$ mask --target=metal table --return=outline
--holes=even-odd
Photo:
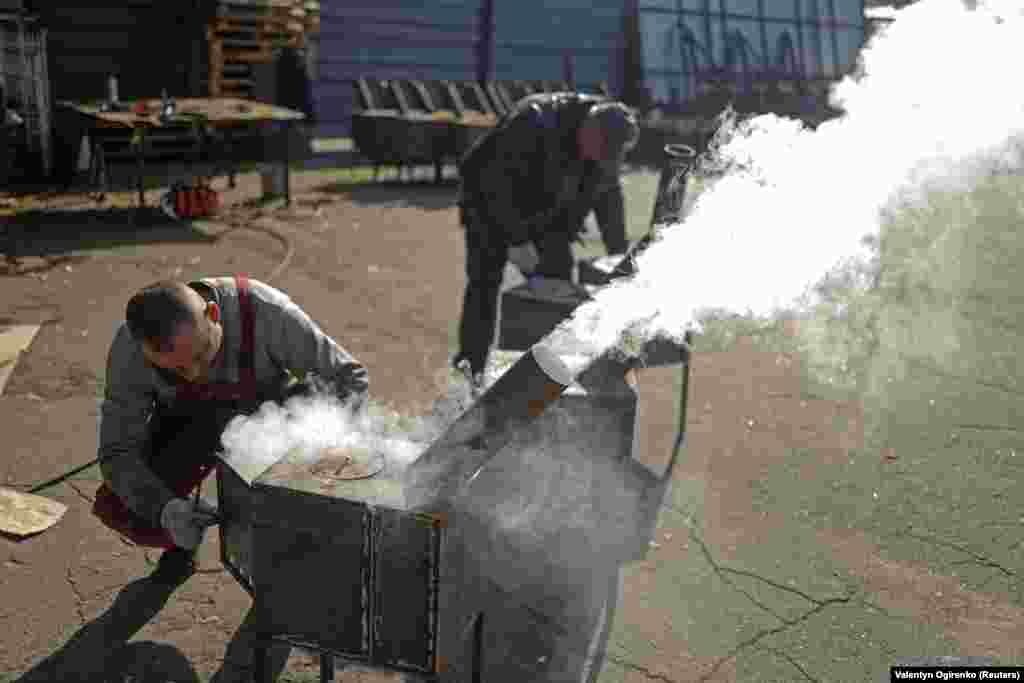
[[[77,115],[85,133],[91,141],[91,178],[104,192],[109,188],[104,141],[112,135],[131,134],[131,147],[136,165],[136,180],[140,207],[145,207],[144,171],[148,139],[157,131],[190,131],[192,139],[188,162],[195,164],[205,155],[221,159],[233,149],[233,140],[239,131],[277,127],[282,149],[280,162],[284,165],[284,189],[286,202],[290,204],[290,169],[289,138],[292,124],[305,118],[301,112],[250,100],[235,98],[187,98],[176,100],[176,114],[166,119],[160,116],[161,99],[147,99],[122,102],[115,112],[103,103],[60,102],[58,106]],[[146,113],[136,113],[136,107],[142,102]],[[234,173],[230,171],[230,186],[234,188]]]

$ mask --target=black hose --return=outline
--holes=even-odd
[[[35,494],[41,491],[52,487],[65,481],[75,475],[99,463],[102,459],[98,457],[90,462],[80,466],[57,477],[46,482],[37,485],[28,490],[28,493]]]
[[[87,463],[75,468],[47,481],[28,488],[27,493],[34,494],[62,483],[75,475],[100,463],[118,456],[123,453],[114,453],[98,457]],[[14,488],[26,488],[26,485],[14,485]]]

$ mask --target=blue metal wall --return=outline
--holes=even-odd
[[[321,21],[314,95],[319,127],[317,138],[348,137],[355,100],[351,80],[360,77],[471,80],[567,80],[566,57],[572,57],[572,74],[578,87],[586,89],[606,82],[614,95],[622,94],[626,13],[638,16],[644,85],[665,110],[681,109],[712,86],[721,89],[723,83],[739,93],[786,80],[825,84],[850,71],[864,42],[863,0],[420,0],[321,0]]]
[[[351,80],[359,77],[475,80],[482,0],[433,0],[417,2],[405,0],[321,0],[321,30],[319,38],[317,76],[313,89],[318,123],[316,137],[325,138],[347,137],[350,131],[350,116],[355,104]]]
[[[614,92],[618,90],[619,64],[622,47],[624,1],[620,0],[495,0],[494,75],[497,80],[567,80],[563,68],[566,55],[572,56],[575,81],[579,87],[588,87],[601,83],[608,83]]]
[[[437,0],[414,2],[407,0],[321,0],[321,22],[314,93],[318,122],[317,138],[346,137],[350,131],[350,115],[355,103],[351,80],[360,77],[471,80],[566,80],[565,57],[571,54],[575,82],[581,87],[616,83],[616,55],[621,43],[624,0]]]
[[[638,7],[645,83],[656,103],[669,111],[684,108],[688,102],[725,82],[737,93],[751,92],[764,84],[784,82],[822,85],[836,80],[852,70],[864,41],[864,0],[638,0]]]

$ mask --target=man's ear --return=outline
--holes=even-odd
[[[221,311],[217,303],[212,301],[207,303],[205,313],[206,317],[213,322],[219,324],[221,321]]]

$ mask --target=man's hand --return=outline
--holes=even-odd
[[[508,258],[520,271],[524,276],[528,276],[535,271],[539,263],[539,254],[535,245],[531,242],[527,242],[520,245],[512,246],[508,248]]]
[[[177,546],[187,550],[195,549],[202,540],[206,528],[218,522],[217,509],[200,500],[193,501],[182,498],[176,498],[169,501],[165,506],[161,514],[161,524],[170,534],[172,539]]]

